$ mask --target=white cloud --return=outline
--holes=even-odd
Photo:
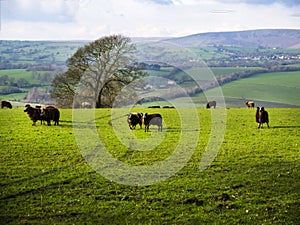
[[[274,0],[264,1],[269,4],[249,4],[249,0],[240,1],[234,0],[215,0],[213,1],[203,0],[111,0],[1,0],[2,6],[0,39],[39,39],[56,40],[60,39],[83,40],[81,39],[92,40],[108,34],[121,34],[132,37],[182,36],[202,32],[239,30],[269,28],[291,28],[298,29],[300,26],[300,18],[294,15],[299,15],[300,6],[292,3],[294,1],[287,1],[288,5]]]
[[[75,15],[78,8],[78,1],[54,0],[1,0],[2,8],[2,21],[12,21],[16,20],[21,21],[38,22],[42,21],[51,22],[68,22],[72,21],[72,20]]]

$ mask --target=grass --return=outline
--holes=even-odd
[[[11,93],[13,94],[1,95],[0,94],[0,99],[8,99],[12,101],[17,101],[24,99],[26,97],[27,93]],[[19,103],[17,104],[13,102],[12,102],[13,108],[15,104],[16,105],[20,105]],[[22,102],[21,106],[22,104],[22,108],[24,104]]]
[[[32,88],[34,87],[38,87],[43,90],[46,90],[51,88],[51,81],[54,77],[57,72],[53,71],[28,71],[25,69],[13,69],[9,70],[0,70],[0,77],[6,76],[10,79],[11,79],[15,80],[11,83],[17,83],[20,78],[22,78],[29,82],[27,87],[19,88],[24,92],[20,93],[16,93],[4,94],[0,95],[1,100],[2,99],[15,101],[17,100],[21,100],[26,96],[28,91]],[[6,87],[4,86],[0,86],[0,88],[2,87]]]
[[[294,71],[292,72],[282,72],[262,73],[253,75],[250,77],[233,81],[225,84],[219,87],[222,91],[226,102],[226,106],[230,108],[241,108],[246,107],[245,102],[251,100],[256,102],[258,106],[262,106],[276,108],[278,107],[283,108],[294,108],[300,106],[300,97],[299,93],[300,81],[300,71]],[[191,79],[189,76],[194,75],[200,84],[213,80],[214,76],[222,76],[227,75],[236,71],[246,70],[250,69],[255,70],[255,67],[247,68],[235,68],[231,67],[225,68],[222,67],[218,68],[211,68],[211,71],[204,67],[203,71],[190,69],[183,72],[178,72],[176,75],[176,79],[180,80],[183,75]],[[198,107],[205,107],[207,100],[206,95],[212,98],[214,97],[216,89],[211,89],[191,97]],[[180,84],[181,87],[191,87],[195,86],[195,82],[185,82]],[[153,102],[148,105],[169,105],[165,102]],[[186,98],[176,98],[176,102],[186,102]],[[159,71],[156,75],[162,76],[165,74],[159,74]]]
[[[8,224],[298,224],[299,202],[300,193],[299,188],[300,155],[299,150],[299,121],[300,109],[267,109],[270,115],[270,128],[257,129],[254,117],[255,111],[251,109],[228,109],[225,137],[217,157],[206,170],[199,171],[199,163],[210,136],[210,110],[200,109],[196,110],[200,120],[200,134],[196,150],[184,168],[169,178],[153,185],[139,186],[123,185],[104,178],[101,174],[94,171],[83,157],[75,140],[75,132],[72,127],[72,111],[68,109],[61,109],[61,126],[51,126],[41,125],[33,126],[22,109],[0,109],[0,147],[1,151],[0,170],[0,193],[1,223]],[[111,112],[107,109],[95,110],[96,126],[110,153],[123,162],[136,165],[150,165],[165,158],[172,153],[181,132],[181,126],[176,109],[155,109],[163,115],[165,123],[164,132],[160,134],[166,137],[157,148],[150,151],[135,151],[125,146],[117,139],[111,128]],[[116,122],[124,132],[143,140],[148,140],[150,135],[157,135],[156,127],[151,128],[151,134],[139,129],[130,131],[126,124],[126,117],[117,117]],[[135,109],[135,111],[145,111],[145,109]],[[190,109],[185,109],[188,114]]]
[[[238,80],[225,84],[221,86],[222,91],[225,98],[227,107],[245,107],[245,101],[249,100],[253,100],[259,104],[268,107],[299,107],[300,103],[299,99],[300,97],[299,93],[300,81],[300,74],[299,70],[294,72],[280,72],[257,74],[250,77]],[[196,102],[202,101],[203,105],[205,102],[205,98],[203,94],[199,94],[194,98]],[[213,93],[214,89],[206,91],[207,94]]]
[[[44,73],[48,73],[52,75],[50,76],[54,76],[54,72],[50,71],[38,71],[32,72],[34,71],[28,71],[25,69],[13,69],[9,70],[0,70],[0,76],[2,76],[6,75],[10,78],[14,78],[16,82],[19,78],[23,78],[29,82],[29,84],[33,85],[33,84],[37,85],[41,85],[45,86],[47,85],[49,86],[51,82],[46,82],[40,83],[42,82],[38,79],[39,77],[44,75]]]

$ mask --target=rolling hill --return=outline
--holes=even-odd
[[[241,78],[247,71],[257,70],[265,72],[278,72],[299,71],[300,47],[300,30],[278,29],[267,29],[263,30],[256,30],[229,32],[201,33],[182,37],[171,38],[155,37],[144,38],[138,37],[132,38],[132,42],[137,45],[137,57],[140,62],[160,62],[161,69],[151,70],[151,75],[162,76],[174,80],[184,87],[191,88],[191,81],[179,71],[168,68],[166,61],[171,65],[181,65],[182,62],[190,62],[189,66],[198,65],[198,61],[191,60],[191,52],[193,52],[192,57],[200,57],[213,72],[222,85]],[[51,89],[51,80],[58,74],[62,73],[66,68],[66,60],[80,47],[90,41],[18,41],[0,40],[0,98],[7,100],[20,100],[24,99],[28,92],[32,89],[45,92],[48,96]],[[287,103],[299,106],[298,102],[289,102],[291,98],[287,95],[282,95],[287,97],[279,102],[281,103]],[[237,92],[235,97],[231,92],[230,98],[240,98],[245,96]],[[260,99],[255,96],[249,96],[249,98]],[[235,79],[227,80],[228,76]],[[299,79],[299,72],[297,74],[297,82]],[[266,99],[269,101],[276,101],[273,99]]]
[[[235,31],[236,32],[220,32],[200,33],[182,37],[165,39],[161,41],[169,42],[183,46],[187,47],[198,46],[224,46],[247,47],[260,47],[283,48],[300,48],[300,30],[290,29],[263,29],[261,30]]]

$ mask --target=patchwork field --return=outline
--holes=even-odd
[[[217,156],[206,170],[200,170],[199,165],[209,141],[215,134],[211,133],[212,117],[218,110],[197,109],[196,113],[199,117],[198,128],[185,128],[176,109],[141,109],[133,109],[139,112],[160,112],[164,119],[163,133],[158,133],[154,126],[148,134],[138,127],[131,132],[126,124],[126,116],[119,116],[113,121],[111,115],[117,114],[109,109],[96,109],[93,120],[83,123],[73,130],[72,109],[61,109],[61,121],[59,126],[33,125],[22,109],[0,109],[0,149],[1,153],[0,166],[0,221],[4,224],[297,224],[299,220],[300,197],[299,182],[300,162],[299,123],[300,109],[267,108],[270,116],[270,128],[257,129],[254,117],[255,109],[226,109],[226,120],[222,124],[227,128]],[[78,148],[82,143],[76,142],[76,132],[89,128],[89,124],[93,124],[109,153],[120,161],[133,166],[154,165],[172,155],[176,146],[181,142],[180,137],[191,136],[199,133],[197,144],[191,157],[183,168],[170,177],[152,185],[125,185],[105,178],[90,167],[87,154],[83,159],[82,150]],[[126,146],[118,139],[120,133],[127,135],[134,140],[138,139],[146,142],[145,151],[137,151]],[[161,143],[150,151],[147,147],[156,139],[160,139]],[[186,115],[193,115],[191,109],[182,109]],[[86,138],[92,137],[86,129]],[[89,114],[88,108],[85,114]]]
[[[299,107],[299,70],[293,81],[289,79],[291,73],[285,72],[287,70],[294,70],[299,68],[298,59],[299,49],[263,48],[246,48],[223,46],[192,47],[188,48],[165,48],[168,46],[154,45],[145,45],[140,43],[137,46],[139,50],[138,57],[141,53],[141,61],[166,62],[174,60],[180,62],[189,61],[194,54],[205,62],[199,62],[199,66],[207,65],[217,79],[218,78],[235,74],[244,74],[248,71],[263,70],[268,70],[272,71],[275,67],[277,71],[284,71],[280,73],[258,74],[252,77],[254,80],[245,79],[233,80],[223,86],[228,107],[241,107],[245,99],[250,100],[260,101],[268,107]],[[66,68],[66,60],[73,55],[78,48],[83,46],[89,42],[85,41],[78,41],[74,42],[70,41],[59,42],[47,41],[6,41],[2,40],[0,43],[1,62],[0,63],[0,99],[14,101],[22,100],[32,88],[37,88],[44,93],[48,93],[52,91],[51,82],[57,74],[62,73]],[[188,88],[195,86],[188,76],[181,71],[172,70],[175,68],[162,66],[159,70],[147,70],[151,76],[161,76],[175,80],[181,87]],[[195,96],[195,102],[201,105],[205,104],[206,99]],[[273,83],[273,77],[269,77],[267,81],[263,78],[274,75],[277,82]],[[200,77],[201,81],[206,81],[205,77]],[[192,72],[188,68],[186,72]],[[37,102],[32,99],[31,102]]]
[[[51,71],[29,71],[25,69],[12,69],[8,70],[0,70],[0,99],[11,100],[22,100],[26,96],[28,91],[33,88],[38,88],[41,90],[48,92],[51,88],[51,83],[55,76],[59,72]]]

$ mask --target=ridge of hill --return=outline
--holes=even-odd
[[[163,39],[162,41],[166,42],[170,42],[176,44],[187,47],[200,46],[224,46],[247,47],[260,47],[283,48],[300,48],[300,30],[296,29],[263,29],[259,30],[234,31],[230,32],[216,32],[202,33],[194,34],[182,37],[174,38]]]

